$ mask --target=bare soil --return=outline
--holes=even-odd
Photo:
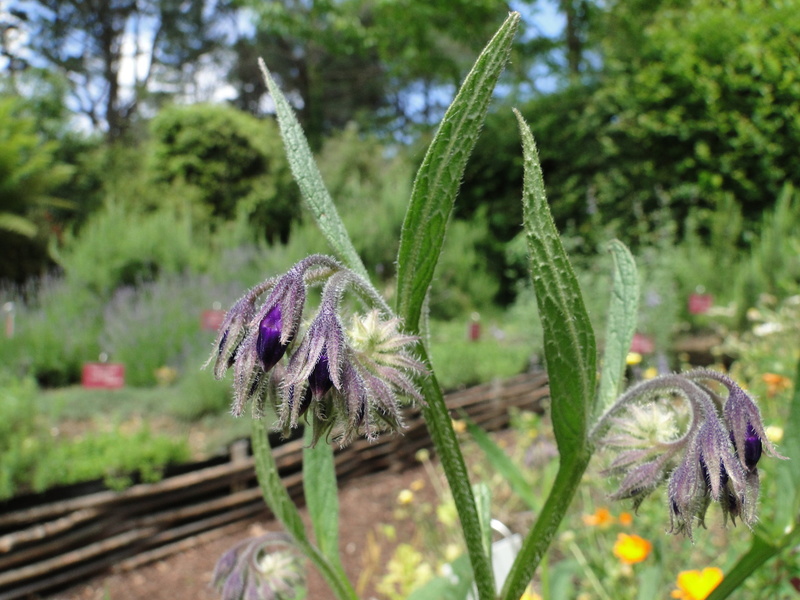
[[[210,585],[211,577],[217,559],[229,548],[239,541],[265,532],[281,530],[280,524],[272,520],[261,519],[243,522],[241,528],[213,541],[128,572],[113,572],[96,577],[48,597],[57,600],[219,600],[220,596]],[[411,541],[414,533],[412,524],[407,520],[395,521],[393,515],[398,505],[397,494],[418,479],[427,480],[423,467],[419,466],[400,473],[379,473],[346,482],[340,490],[340,540],[342,559],[350,581],[356,583],[364,568],[368,536],[376,531],[379,524],[393,524],[397,531],[397,537],[393,545]],[[308,570],[309,597],[314,600],[326,600],[333,597],[322,579],[312,567]],[[360,593],[360,597],[368,600],[380,598],[374,591],[374,581]],[[417,493],[423,499],[432,500],[435,495],[429,484]],[[381,560],[387,560],[393,548],[384,545],[381,549]],[[301,513],[308,523],[307,512],[303,509]]]

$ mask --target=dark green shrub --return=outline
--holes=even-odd
[[[161,111],[151,124],[154,148],[150,169],[156,180],[169,183],[182,182],[194,188],[199,201],[206,207],[213,218],[224,221],[234,220],[238,216],[245,216],[260,239],[287,240],[291,223],[299,217],[298,194],[282,150],[279,133],[273,121],[263,121],[230,107],[219,105],[170,106]]]

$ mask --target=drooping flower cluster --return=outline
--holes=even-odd
[[[332,433],[345,444],[357,431],[371,438],[383,429],[397,430],[402,427],[400,404],[402,398],[423,400],[413,380],[425,371],[424,365],[409,352],[419,338],[401,333],[399,320],[389,314],[385,304],[369,283],[331,258],[323,255],[312,255],[296,264],[284,275],[265,281],[236,302],[227,314],[220,329],[212,358],[215,376],[220,379],[230,367],[234,369],[234,390],[233,415],[241,415],[250,401],[259,413],[267,401],[275,408],[279,426],[284,432],[297,425],[300,417],[305,416],[314,428],[315,440]],[[364,314],[352,314],[352,326],[346,331],[341,318],[346,291],[352,291],[367,309]],[[308,288],[321,285],[320,303],[316,313],[306,326],[302,322]]]
[[[600,444],[617,452],[606,473],[620,477],[619,489],[612,495],[612,499],[632,499],[636,508],[660,484],[666,482],[672,532],[691,536],[694,522],[703,525],[706,512],[712,500],[720,504],[726,522],[729,517],[733,523],[739,518],[749,526],[755,524],[759,484],[758,462],[763,452],[782,459],[768,439],[755,401],[728,376],[711,370],[699,369],[682,374],[665,375],[636,385],[619,398],[599,420],[592,434]]]
[[[269,533],[261,536],[244,540],[223,554],[217,563],[212,578],[212,584],[221,594],[222,600],[291,600],[304,597],[305,583],[304,570],[301,557],[287,534]]]

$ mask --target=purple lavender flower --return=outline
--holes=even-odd
[[[618,455],[606,472],[621,477],[619,489],[611,498],[632,498],[636,506],[663,481],[667,480],[668,503],[670,508],[671,531],[691,536],[695,523],[703,524],[708,507],[713,502],[719,503],[725,520],[740,518],[751,528],[755,521],[759,484],[757,465],[763,451],[773,457],[782,458],[767,439],[756,403],[742,388],[725,375],[713,371],[700,369],[680,375],[665,375],[633,386],[609,408],[594,427],[591,436],[601,444],[616,451]],[[664,427],[667,420],[684,423],[682,429]],[[725,387],[727,395],[719,394],[716,387]]]
[[[714,371],[701,369],[692,373],[692,379],[699,381],[715,381],[727,388],[728,394],[724,401],[716,395],[717,402],[722,405],[722,410],[724,421],[730,434],[734,449],[743,467],[750,471],[754,470],[764,451],[770,456],[776,458],[785,458],[778,453],[773,445],[767,438],[757,404],[742,388],[726,375]],[[738,449],[744,449],[741,453]]]

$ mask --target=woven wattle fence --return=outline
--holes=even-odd
[[[35,498],[20,507],[18,502],[0,503],[0,600],[23,598],[72,584],[109,569],[128,570],[226,534],[243,520],[258,516],[269,517],[255,478],[253,457],[249,453],[247,441],[232,444],[229,460],[218,464],[182,465],[182,473],[168,476],[156,483],[135,485],[123,491],[104,490],[69,497],[69,490],[62,490],[62,500],[39,501]],[[538,371],[448,394],[445,401],[456,419],[463,413],[485,430],[500,430],[508,425],[510,408],[539,411],[548,395],[547,378]],[[335,454],[337,475],[340,481],[384,470],[402,470],[414,465],[417,450],[433,447],[418,409],[406,415],[407,428],[402,435],[385,435],[372,442],[360,439]],[[302,503],[302,438],[275,447],[273,453],[284,482],[291,496]]]

